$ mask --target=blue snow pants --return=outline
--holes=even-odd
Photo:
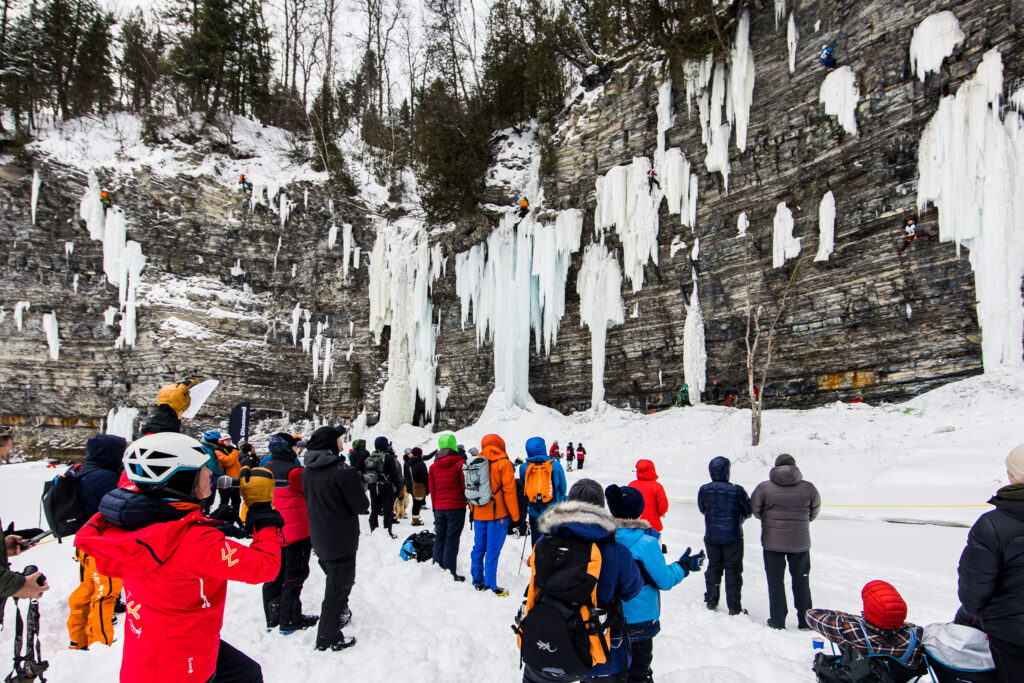
[[[483,521],[474,521],[474,544],[471,554],[471,571],[474,584],[482,584],[487,588],[493,590],[498,587],[496,577],[498,562],[501,551],[508,533],[509,516],[497,520]]]
[[[435,539],[433,553],[433,562],[455,575],[457,558],[459,549],[460,536],[464,527],[466,515],[466,509],[454,510],[434,510],[434,517]]]

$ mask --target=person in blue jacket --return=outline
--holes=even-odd
[[[640,518],[644,508],[644,500],[641,491],[628,486],[620,487],[614,484],[606,488],[605,495],[610,512],[622,526],[616,532],[616,541],[628,549],[643,579],[644,585],[638,595],[623,602],[623,613],[630,644],[632,659],[628,671],[627,683],[645,683],[652,680],[653,639],[660,631],[660,591],[673,588],[692,572],[700,570],[704,557],[703,551],[697,555],[690,556],[690,547],[676,562],[666,563],[658,538],[648,522]]]
[[[531,544],[535,545],[541,536],[540,527],[537,520],[548,509],[554,505],[566,500],[567,483],[564,471],[558,459],[548,453],[544,439],[540,437],[532,437],[526,443],[527,459],[519,468],[519,479],[523,482],[525,487],[527,471],[531,464],[541,465],[546,462],[551,461],[551,470],[553,498],[547,503],[538,503],[528,502],[527,510],[530,521]]]
[[[715,610],[719,603],[721,578],[725,573],[726,597],[729,614],[734,616],[742,613],[741,596],[744,548],[742,528],[743,521],[751,517],[750,499],[742,486],[730,482],[730,460],[720,456],[712,459],[709,464],[709,471],[712,481],[702,486],[698,494],[698,509],[705,517],[705,545],[708,555],[708,567],[705,575],[706,585],[705,601],[708,609]]]
[[[539,525],[543,534],[559,537],[574,538],[597,543],[600,549],[602,562],[596,589],[596,602],[598,607],[608,609],[616,599],[626,602],[639,595],[643,587],[643,580],[637,565],[628,549],[616,540],[616,534],[619,524],[605,509],[605,497],[600,484],[590,478],[576,481],[570,490],[566,501],[552,506],[540,520]],[[535,669],[527,664],[524,668],[523,683],[542,683],[571,681],[614,680],[606,677],[621,676],[628,666],[627,642],[624,634],[619,628],[611,631],[611,651],[606,663],[597,665],[580,678],[544,670]],[[543,440],[536,439],[543,448]]]

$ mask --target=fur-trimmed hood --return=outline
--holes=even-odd
[[[641,519],[616,519],[622,529],[637,529],[642,531],[646,531],[652,529],[651,525],[647,520]]]
[[[621,524],[604,509],[582,501],[567,501],[553,506],[541,515],[539,522],[539,528],[542,534],[563,536],[569,535],[592,541],[613,535]]]

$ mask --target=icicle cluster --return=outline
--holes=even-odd
[[[495,362],[495,391],[503,394],[506,406],[525,406],[532,402],[529,392],[529,371],[530,335],[533,330],[536,352],[540,353],[542,341],[546,354],[557,341],[557,329],[565,310],[565,285],[572,254],[579,250],[584,215],[578,209],[559,212],[554,224],[541,224],[528,217],[517,223],[515,214],[507,214],[485,242],[456,255],[456,288],[461,304],[461,319],[463,326],[471,317],[476,326],[478,347],[488,339],[492,342]]]
[[[938,72],[944,60],[952,54],[954,49],[966,38],[955,15],[952,11],[942,11],[925,18],[915,29],[910,45],[910,55],[911,65],[919,79],[923,82],[928,72]]]
[[[647,157],[634,157],[632,165],[612,167],[605,175],[597,177],[596,187],[597,203],[595,213],[595,230],[614,228],[623,246],[623,268],[625,276],[630,280],[634,294],[642,289],[644,280],[644,268],[649,260],[658,263],[658,244],[657,239],[659,228],[658,206],[661,200],[661,193],[648,192],[647,172],[652,169]]]
[[[436,332],[433,320],[433,307],[430,295],[433,282],[430,251],[425,233],[417,226],[406,232],[382,221],[378,224],[377,237],[370,259],[370,282],[369,287],[370,309],[369,326],[377,344],[384,326],[391,327],[388,362],[388,378],[381,393],[381,423],[387,429],[411,422],[414,416],[417,394],[424,402],[426,420],[432,421],[436,404],[435,382],[437,363],[435,352]]]
[[[923,132],[919,148],[918,207],[923,210],[930,201],[939,211],[939,239],[966,246],[975,276],[978,317],[983,334],[982,351],[986,371],[1002,365],[1023,366],[1021,330],[1024,326],[1024,308],[1021,297],[1021,280],[1024,275],[1024,189],[1024,119],[1017,112],[1002,110],[1003,68],[1000,52],[995,48],[986,53],[973,78],[962,85],[955,96],[944,97]]]
[[[591,333],[592,391],[591,408],[595,409],[604,402],[604,387],[603,380],[605,364],[607,332],[608,328],[624,322],[624,313],[621,295],[622,275],[617,259],[601,244],[591,243],[585,250],[581,267],[577,277],[577,291],[580,297],[580,314],[581,324],[585,324]]]
[[[698,179],[696,174],[691,173],[691,165],[680,148],[666,149],[666,132],[675,124],[675,115],[672,109],[672,80],[663,83],[658,89],[657,126],[657,146],[654,159],[655,170],[660,177],[661,189],[655,187],[657,204],[660,204],[660,197],[665,196],[670,213],[681,216],[682,225],[694,228],[696,221]]]
[[[130,442],[134,439],[134,424],[139,412],[137,408],[118,407],[109,411],[106,420],[106,434],[119,436]]]
[[[707,358],[705,342],[704,322],[698,294],[696,272],[693,272],[693,289],[686,313],[683,348],[684,362],[684,377],[689,389],[688,393],[690,404],[695,405],[700,404],[700,398],[706,386],[706,366]]]
[[[826,114],[836,116],[841,126],[852,135],[857,135],[856,110],[860,95],[856,82],[856,76],[850,66],[843,66],[829,73],[825,78],[819,91],[819,100],[824,106]]]
[[[836,213],[835,197],[830,190],[823,197],[819,206],[819,245],[814,261],[827,261],[834,250],[834,233]]]

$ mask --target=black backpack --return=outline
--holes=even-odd
[[[570,538],[544,536],[535,547],[529,563],[533,569],[527,600],[513,630],[517,633],[522,661],[538,671],[547,668],[560,670],[569,676],[581,676],[598,664],[608,662],[611,649],[611,629],[622,622],[620,603],[608,611],[596,607],[596,587],[602,564],[600,549],[596,543]]]
[[[64,537],[74,536],[87,520],[80,478],[95,468],[86,469],[81,462],[68,468],[63,474],[44,483],[42,498],[42,508],[48,524],[58,541]]]
[[[896,678],[891,674],[889,668],[877,657],[869,657],[851,648],[843,647],[840,655],[828,655],[821,653],[816,654],[812,670],[817,674],[817,683],[898,683]]]
[[[365,458],[362,465],[364,482],[369,486],[378,487],[382,484],[388,483],[385,474],[385,467],[387,454],[380,451],[374,451]]]
[[[415,559],[418,562],[425,562],[432,559],[435,534],[427,530],[423,530],[408,537],[403,544],[400,550],[400,555],[403,560]]]

